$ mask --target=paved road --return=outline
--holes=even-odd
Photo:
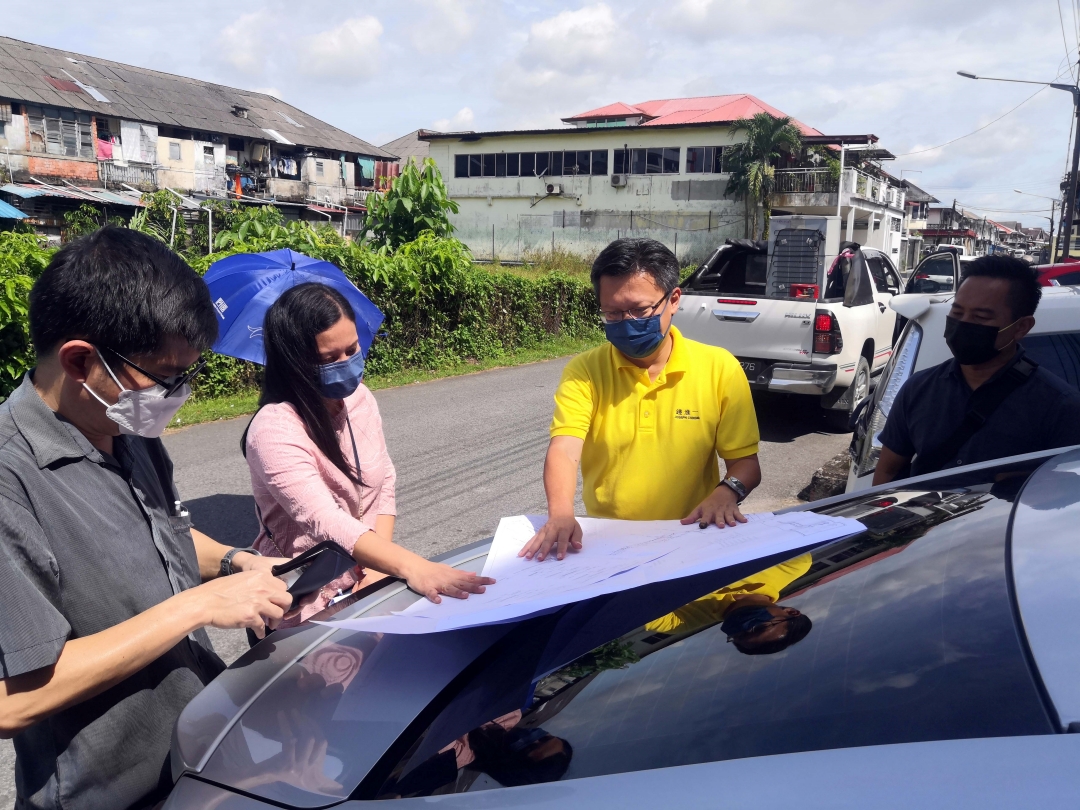
[[[552,394],[566,360],[556,360],[377,392],[388,448],[398,470],[398,542],[428,556],[493,534],[501,516],[544,511],[541,471],[552,407]],[[198,528],[218,540],[236,545],[249,544],[258,533],[247,468],[238,443],[248,420],[244,418],[188,428],[165,437],[173,459],[177,484]],[[798,503],[793,495],[807,483],[814,470],[845,447],[849,437],[830,431],[814,399],[763,397],[757,403],[763,441],[760,452],[764,481],[745,504],[750,511],[767,511]],[[6,741],[0,748],[0,807],[13,805],[12,749]],[[215,646],[226,661],[233,661],[248,645],[238,631],[211,631]]]

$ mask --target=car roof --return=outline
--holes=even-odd
[[[1080,730],[1080,684],[1075,676],[1080,667],[1080,622],[1062,621],[1062,617],[1080,613],[1080,593],[1072,576],[1062,581],[1055,572],[1080,570],[1080,543],[1076,542],[1075,528],[1080,517],[1080,450],[1074,450],[1050,460],[1034,473],[1021,493],[1013,518],[1011,533],[1011,559],[1018,607],[1025,635],[1043,683],[1063,729]]]

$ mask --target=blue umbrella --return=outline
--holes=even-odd
[[[305,282],[318,282],[331,287],[343,294],[354,308],[361,352],[366,356],[384,319],[383,313],[333,264],[286,249],[258,254],[237,254],[215,262],[204,276],[219,317],[219,336],[213,347],[215,352],[265,365],[262,331],[266,311],[287,289]]]

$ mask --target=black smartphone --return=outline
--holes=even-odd
[[[286,582],[289,592],[293,597],[293,610],[302,598],[319,590],[357,565],[355,559],[339,545],[331,541],[324,541],[309,549],[286,563],[273,567],[270,573]]]

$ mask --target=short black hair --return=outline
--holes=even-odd
[[[1042,295],[1042,289],[1038,281],[1036,272],[1027,262],[1011,256],[999,255],[990,255],[977,258],[964,267],[960,284],[970,278],[979,277],[1004,279],[1010,282],[1011,287],[1010,304],[1015,318],[1034,315]]]
[[[782,651],[804,639],[810,632],[813,625],[811,619],[803,614],[799,614],[786,620],[787,631],[782,638],[759,643],[749,644],[742,643],[736,639],[732,642],[738,651],[747,655],[769,655]]]
[[[679,266],[675,255],[663,244],[655,240],[644,238],[621,238],[610,243],[597,257],[593,263],[591,271],[591,279],[595,292],[599,297],[600,279],[605,276],[623,277],[640,272],[648,273],[657,285],[666,293],[671,293],[679,283]]]
[[[46,356],[65,340],[80,339],[128,356],[160,351],[169,336],[180,336],[195,350],[202,352],[215,342],[219,325],[206,283],[180,256],[152,237],[127,228],[108,226],[71,242],[56,253],[31,290],[29,301],[29,325],[34,348],[39,357]]]

